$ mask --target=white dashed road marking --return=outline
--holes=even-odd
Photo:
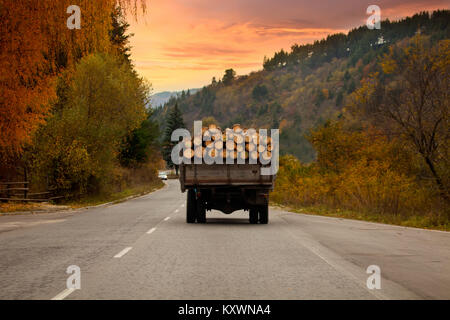
[[[128,247],[126,248],[116,255],[115,254],[114,258],[120,258],[122,257],[132,249],[132,247]]]
[[[166,221],[167,221],[171,218],[169,217],[167,217],[163,220]]]
[[[157,228],[153,228],[151,229],[146,233],[149,234],[153,233],[156,229]]]
[[[177,209],[176,208],[175,213],[178,213],[180,211]]]

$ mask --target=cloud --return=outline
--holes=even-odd
[[[282,48],[288,51],[294,43],[302,44],[319,40],[333,33],[346,32],[350,29],[364,24],[367,18],[366,9],[374,1],[354,0],[232,0],[223,1],[215,0],[151,0],[148,4],[148,15],[144,20],[148,22],[138,24],[131,20],[131,32],[136,35],[132,38],[133,53],[132,57],[139,72],[152,81],[156,91],[195,87],[208,83],[213,76],[221,76],[226,68],[235,68],[240,75],[262,68],[263,56],[270,56]],[[381,7],[383,18],[397,19],[421,11],[449,7],[448,0],[379,0],[375,3]]]
[[[182,58],[189,58],[211,56],[240,56],[249,54],[254,52],[252,50],[246,49],[237,48],[229,47],[221,47],[220,44],[214,45],[198,43],[187,43],[176,47],[170,46],[164,47],[164,55],[169,57]]]

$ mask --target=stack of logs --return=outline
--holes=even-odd
[[[266,163],[270,162],[272,157],[273,145],[270,137],[261,135],[254,130],[242,129],[239,124],[235,124],[232,129],[227,129],[223,131],[215,125],[211,125],[208,127],[202,127],[202,137],[196,137],[184,140],[184,150],[183,155],[185,159],[202,158],[208,157],[212,159],[223,158],[227,163],[231,162],[246,163],[244,162],[256,163],[259,161]]]

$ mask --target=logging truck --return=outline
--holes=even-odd
[[[249,214],[249,223],[254,224],[267,224],[269,220],[269,192],[273,190],[274,181],[276,176],[274,171],[270,171],[275,145],[270,137],[261,135],[254,131],[243,129],[236,125],[224,132],[212,124],[209,128],[202,128],[202,137],[195,137],[191,139],[187,139],[183,142],[185,147],[182,152],[184,160],[180,166],[180,183],[182,192],[187,192],[186,219],[187,223],[206,223],[206,212],[212,210],[219,210],[226,214],[230,214],[238,210],[246,210]],[[224,161],[207,161],[208,157],[215,160],[219,159]],[[198,157],[201,161],[195,161]]]

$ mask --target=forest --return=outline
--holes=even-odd
[[[37,195],[49,191],[63,199],[78,199],[87,195],[115,193],[135,185],[155,185],[160,183],[156,176],[161,157],[157,140],[160,131],[151,111],[146,108],[151,92],[151,85],[137,73],[130,57],[128,24],[125,18],[126,13],[136,16],[145,11],[145,1],[141,6],[134,0],[63,1],[1,0],[0,5],[0,91],[0,181],[26,181],[31,192]],[[65,23],[68,18],[67,9],[71,4],[84,8],[81,29],[69,29]]]

